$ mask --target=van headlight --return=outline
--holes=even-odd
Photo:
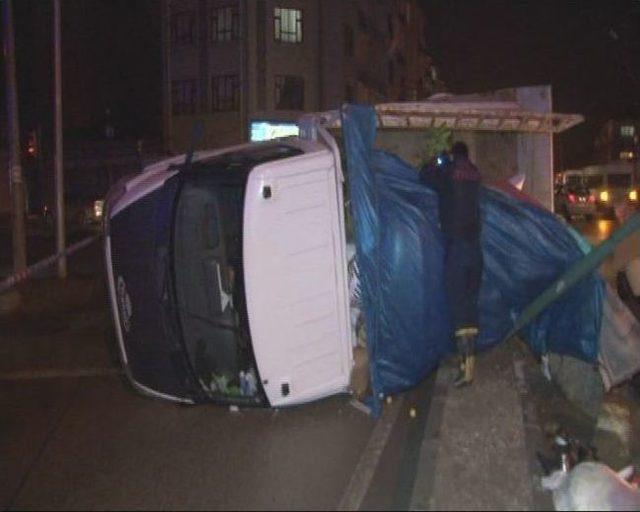
[[[600,192],[600,201],[603,202],[608,202],[609,200],[609,192],[606,190],[604,190]]]
[[[637,190],[631,190],[629,193],[629,200],[632,201],[638,201],[638,195]]]

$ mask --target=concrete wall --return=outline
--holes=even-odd
[[[538,200],[549,209],[553,211],[553,134],[519,134],[518,139],[518,169],[526,174],[526,180],[524,186],[524,191]],[[525,108],[539,112],[552,112],[552,91],[551,86],[538,86],[536,87],[524,87],[516,89],[518,102]]]
[[[551,134],[543,134],[504,132],[454,131],[452,137],[454,141],[459,140],[466,142],[469,147],[470,157],[482,171],[484,181],[488,182],[507,179],[521,172],[525,173],[524,191],[536,199],[549,209],[553,209],[553,143]],[[422,163],[426,136],[426,132],[416,131],[385,130],[378,132],[376,147],[393,152],[414,166],[418,166]],[[486,94],[487,100],[517,100],[524,108],[540,112],[552,112],[551,86],[534,86],[502,90]]]
[[[393,153],[400,157],[415,167],[419,167],[422,163],[425,144],[427,135],[426,132],[420,131],[388,130],[378,131],[376,139],[376,147]]]
[[[518,173],[518,136],[512,133],[472,132],[454,132],[452,136],[453,141],[462,140],[469,146],[470,158],[481,170],[485,181],[491,181],[507,179]],[[422,131],[385,130],[377,132],[376,147],[395,153],[413,166],[419,167],[423,164],[426,141],[428,136],[426,132]]]

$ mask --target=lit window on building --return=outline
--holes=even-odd
[[[623,160],[633,160],[635,155],[633,151],[627,150],[625,150],[620,152],[620,159]]]
[[[298,9],[289,9],[276,7],[274,13],[274,36],[276,41],[288,43],[301,43],[303,38],[302,25],[302,11]]]
[[[211,37],[213,42],[225,42],[238,40],[239,36],[239,15],[237,6],[228,6],[214,9],[211,19]]]
[[[195,41],[195,16],[193,12],[189,11],[185,11],[183,12],[173,13],[171,16],[170,27],[171,41],[173,45],[192,45]]]
[[[632,125],[624,125],[620,127],[620,135],[623,137],[633,137],[635,133],[635,127]]]
[[[197,97],[197,80],[177,80],[172,82],[172,113],[175,115],[190,115],[196,113]]]
[[[236,75],[221,75],[212,77],[212,111],[235,111],[239,110],[239,77]]]
[[[275,77],[275,108],[278,110],[304,110],[304,77],[285,75],[279,75]]]

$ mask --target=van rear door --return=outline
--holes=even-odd
[[[273,407],[306,402],[344,391],[348,388],[352,359],[349,327],[344,225],[341,189],[333,154],[320,145],[317,151],[255,167],[249,176],[245,198],[243,254],[248,316],[253,347],[259,372],[267,398]]]

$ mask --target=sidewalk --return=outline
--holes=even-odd
[[[546,434],[553,424],[562,426],[574,437],[586,444],[594,443],[600,455],[600,460],[618,469],[630,463],[640,464],[637,439],[640,435],[639,404],[620,392],[606,396],[599,419],[591,418],[563,396],[556,385],[545,380],[534,359],[523,344],[513,341],[478,356],[476,382],[469,388],[455,389],[450,384],[456,369],[449,364],[439,370],[429,418],[425,430],[411,506],[411,510],[548,510],[553,508],[550,494],[543,491],[540,485],[542,470],[536,459],[536,451],[547,452],[551,442]],[[631,431],[626,442],[604,428],[603,419],[612,403],[629,410]]]
[[[51,276],[33,278],[21,283],[10,291],[0,296],[0,379],[9,380],[86,374],[103,372],[112,373],[120,371],[108,301],[103,274],[100,253],[101,247],[99,241],[69,258],[69,277],[63,281]]]
[[[417,510],[532,510],[548,508],[552,504],[536,489],[537,469],[531,463],[534,445],[540,441],[541,431],[535,419],[524,414],[529,409],[523,399],[527,392],[517,377],[514,364],[520,365],[524,362],[511,347],[501,346],[478,357],[476,381],[471,387],[458,389],[450,385],[456,370],[450,365],[439,369],[435,401],[430,420],[427,424],[411,508]],[[442,414],[435,414],[434,408],[442,409]]]

